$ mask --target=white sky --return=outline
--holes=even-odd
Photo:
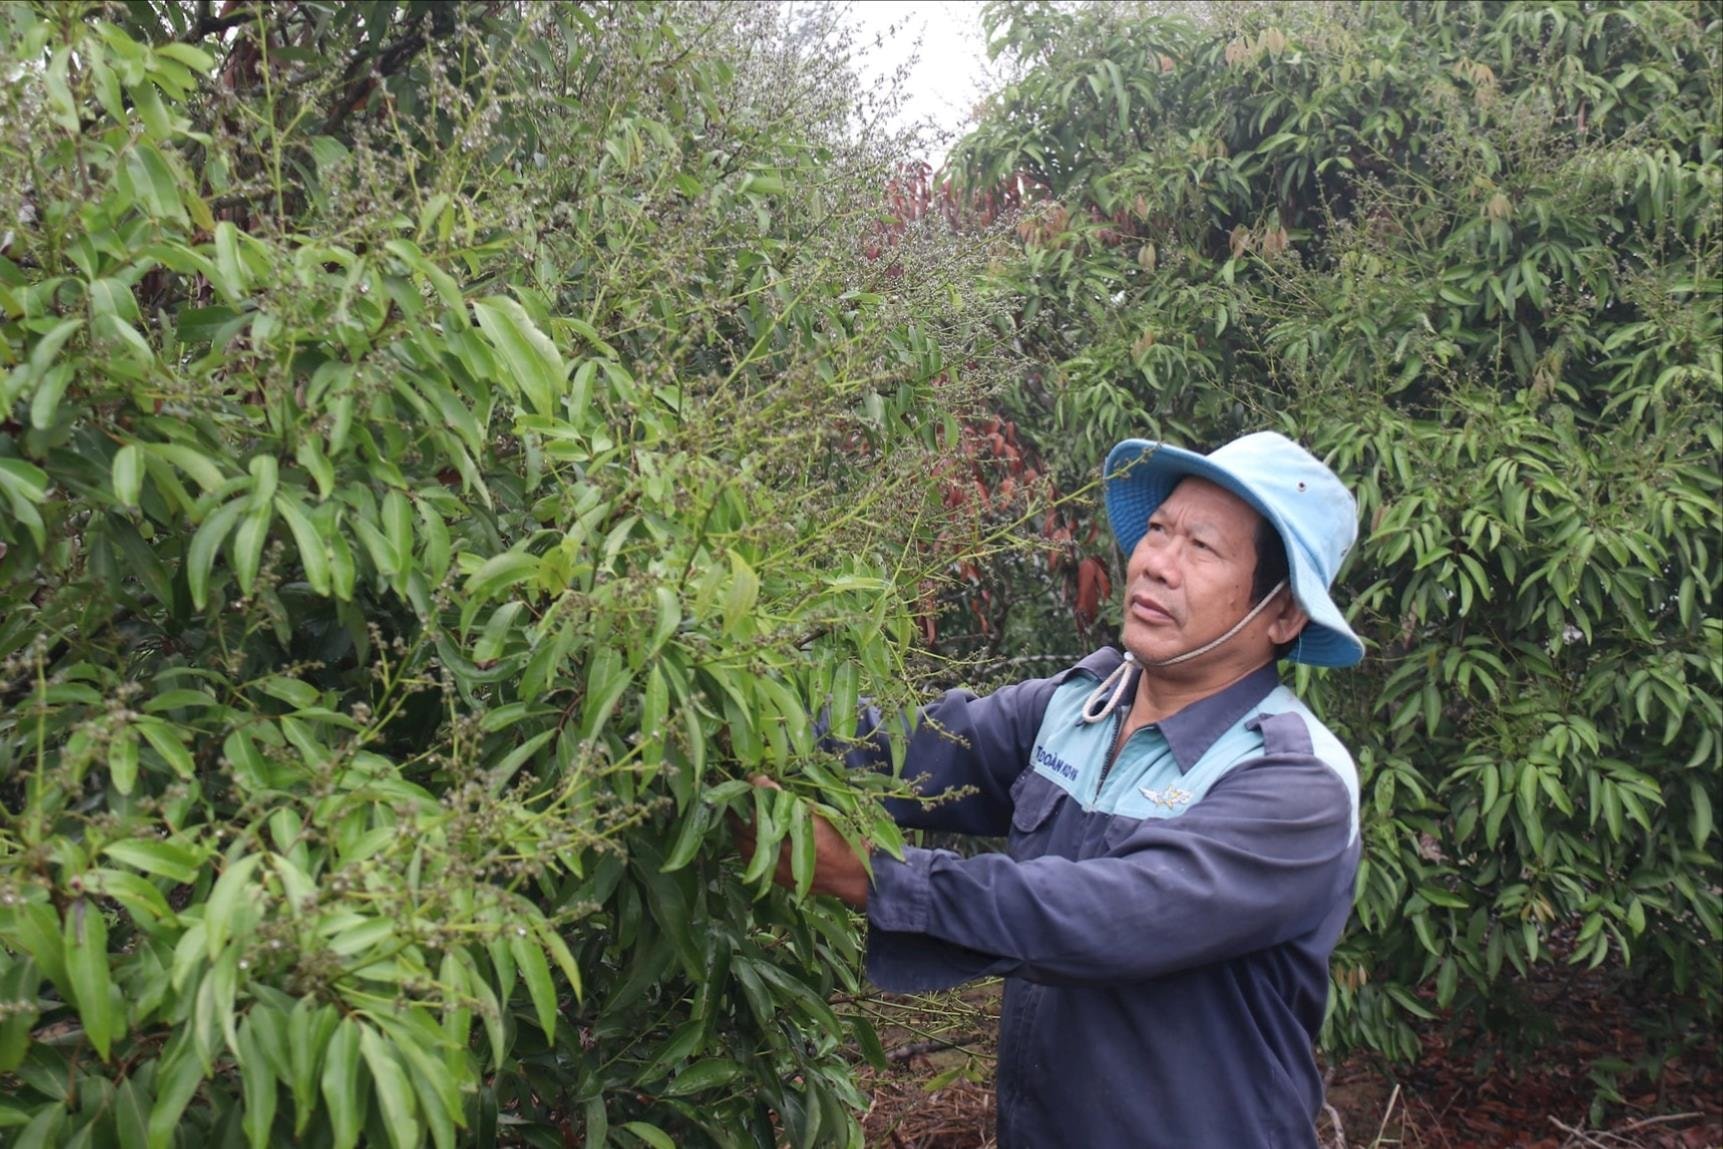
[[[848,5],[850,19],[862,34],[858,37],[859,67],[865,81],[882,81],[915,56],[916,60],[906,80],[907,101],[898,126],[907,126],[920,118],[929,120],[942,137],[925,158],[938,167],[952,141],[963,132],[977,103],[992,87],[981,20],[982,0],[856,0]]]

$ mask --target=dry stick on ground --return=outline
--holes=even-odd
[[[1324,1102],[1324,1108],[1335,1130],[1333,1149],[1347,1149],[1342,1119],[1337,1109],[1331,1104]]]
[[[1583,1145],[1595,1146],[1599,1149],[1609,1149],[1609,1145],[1597,1138],[1607,1138],[1610,1144],[1632,1147],[1635,1143],[1623,1134],[1648,1127],[1702,1118],[1704,1113],[1695,1111],[1684,1113],[1658,1116],[1640,1119],[1628,1123],[1613,1131],[1596,1131],[1595,1138],[1581,1127],[1570,1127],[1553,1116],[1548,1119],[1569,1136],[1563,1147]]]
[[[1377,1135],[1371,1143],[1372,1147],[1380,1146],[1400,1095],[1401,1087],[1397,1081],[1392,1091],[1387,1108],[1380,1123]]]
[[[1617,1132],[1627,1132],[1649,1126],[1704,1118],[1704,1113],[1697,1111],[1683,1113],[1650,1117],[1636,1120],[1621,1126]]]
[[[1595,1149],[1610,1149],[1604,1143],[1593,1138],[1583,1131],[1569,1126],[1552,1116],[1548,1119],[1557,1127],[1569,1135],[1568,1139],[1564,1142],[1563,1149],[1583,1145],[1595,1147]]]
[[[950,1049],[962,1049],[957,1043],[946,1040],[935,1039],[906,1044],[887,1051],[886,1055],[887,1061],[897,1061],[906,1060],[924,1054]]]

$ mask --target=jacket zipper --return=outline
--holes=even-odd
[[[1103,764],[1098,783],[1096,796],[1097,800],[1109,774],[1121,751],[1125,741],[1124,732],[1124,715],[1115,713],[1114,720],[1114,732],[1110,750]]]
[[[1124,735],[1125,717],[1129,710],[1128,706],[1124,714],[1115,709],[1114,714],[1114,734],[1110,750],[1103,764],[1096,792],[1097,801],[1109,773],[1122,750],[1125,739]],[[1127,687],[1127,695],[1134,699],[1134,692]]]

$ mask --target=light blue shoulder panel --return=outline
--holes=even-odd
[[[1140,819],[1174,817],[1186,811],[1233,767],[1264,754],[1264,735],[1248,725],[1259,716],[1296,712],[1309,734],[1313,754],[1337,774],[1349,796],[1352,840],[1358,835],[1359,786],[1353,760],[1343,745],[1287,687],[1280,686],[1219,737],[1192,769],[1182,773],[1165,739],[1154,726],[1140,729],[1128,740],[1103,783],[1100,773],[1117,731],[1117,716],[1093,724],[1082,721],[1082,707],[1097,683],[1093,676],[1078,673],[1056,690],[1043,717],[1032,755],[1031,768],[1072,795],[1085,810]]]

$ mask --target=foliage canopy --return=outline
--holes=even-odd
[[[952,290],[979,277],[978,248],[925,228],[898,245],[918,273],[890,282],[860,244],[882,208],[890,151],[849,131],[853,89],[843,65],[787,42],[770,7],[742,5],[448,5],[245,6],[224,17],[182,3],[8,7],[0,68],[0,138],[0,388],[0,658],[0,1129],[17,1146],[546,1144],[858,1144],[858,1096],[844,1048],[872,1033],[827,1004],[858,977],[857,932],[845,909],[782,891],[724,856],[724,809],[751,803],[766,843],[792,842],[805,894],[814,809],[889,848],[896,832],[875,801],[889,777],[844,778],[808,715],[854,713],[858,692],[902,698],[910,608],[932,555],[928,474],[970,392],[947,363],[988,370],[983,295]],[[745,777],[761,770],[786,780],[780,794],[754,793]]]
[[[1365,785],[1367,847],[1353,928],[1335,958],[1330,1037],[1412,1055],[1410,1017],[1449,1007],[1512,1018],[1513,978],[1541,960],[1611,965],[1648,995],[1698,996],[1716,1017],[1723,932],[1715,815],[1723,794],[1723,636],[1717,518],[1723,357],[1723,168],[1716,111],[1723,99],[1723,22],[1704,4],[1228,4],[1203,23],[1151,5],[991,4],[992,42],[1021,66],[952,161],[972,189],[1018,186],[1040,194],[1020,223],[1021,253],[1008,270],[1026,346],[1051,369],[1014,389],[1009,411],[1072,482],[1088,477],[1117,438],[1147,434],[1211,448],[1248,429],[1281,428],[1327,458],[1359,496],[1363,540],[1343,578],[1371,655],[1362,669],[1297,681],[1356,753]]]

